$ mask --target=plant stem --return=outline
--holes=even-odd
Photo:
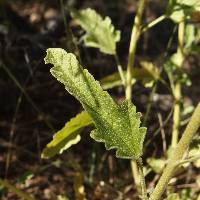
[[[147,31],[149,29],[156,25],[168,17],[165,15],[161,15],[161,16],[157,18],[148,24],[142,29],[142,33]]]
[[[200,154],[193,156],[181,161],[176,164],[179,166],[180,166],[186,163],[190,163],[200,159]]]
[[[182,136],[182,137],[174,150],[174,152],[171,156],[167,165],[163,172],[163,173],[154,190],[152,194],[151,195],[149,200],[159,200],[161,197],[174,173],[177,167],[177,162],[179,162],[183,157],[186,150],[187,150],[192,139],[200,126],[200,103],[199,103],[196,108],[192,116],[190,121],[185,130]]]
[[[147,121],[147,120],[149,116],[149,115],[152,105],[153,98],[155,94],[157,87],[157,82],[154,82],[153,88],[150,94],[149,100],[147,106],[146,112],[144,118],[142,126],[144,126],[145,128]]]
[[[146,185],[145,180],[145,179],[143,171],[143,165],[142,158],[140,158],[136,161],[138,166],[140,177],[141,192],[142,194],[142,200],[148,200],[147,193]]]
[[[165,120],[163,122],[163,126],[158,128],[157,130],[153,131],[154,133],[152,137],[150,138],[149,139],[145,144],[145,148],[146,148],[150,145],[148,144],[151,144],[152,140],[156,137],[161,130],[161,128],[164,128],[168,122],[170,120],[173,113],[173,109],[171,109]]]
[[[81,62],[80,54],[79,49],[76,42],[75,38],[71,29],[68,23],[67,24],[67,20],[65,14],[65,6],[63,0],[60,0],[60,4],[62,16],[65,30],[66,38],[67,39],[66,42],[66,50],[69,52],[73,53],[78,57],[80,62]]]
[[[127,100],[131,100],[132,98],[132,72],[134,65],[135,56],[137,44],[138,39],[141,32],[141,20],[144,8],[145,2],[145,0],[139,0],[137,12],[135,17],[131,35],[131,39],[129,49],[128,63],[127,68],[126,81],[126,85],[125,89],[126,97]],[[138,167],[136,162],[132,160],[131,163],[132,172],[135,184],[136,184],[136,188],[138,189],[140,185],[140,176],[138,171]]]
[[[134,24],[132,30],[131,39],[129,49],[128,63],[127,70],[127,75],[126,80],[127,78],[126,87],[126,97],[127,99],[131,99],[132,91],[132,83],[131,85],[132,77],[132,72],[134,65],[135,55],[137,44],[138,39],[141,32],[141,20],[144,8],[145,2],[145,0],[139,0],[138,9],[134,20]]]
[[[181,110],[180,106],[181,96],[181,84],[179,80],[176,80],[176,82],[174,88],[175,105],[174,106],[173,120],[172,137],[172,138],[171,144],[172,148],[175,148],[177,144],[178,140],[179,131],[180,121],[180,116]],[[177,57],[181,60],[177,62],[180,64],[176,66],[178,67],[176,68],[181,68],[184,60],[184,41],[185,27],[185,23],[183,19],[179,24],[178,29],[178,44],[177,53],[179,56]]]
[[[140,192],[140,181],[141,181],[139,172],[137,164],[134,160],[131,160],[131,165],[132,175],[134,180],[135,186],[136,184],[136,188],[138,192],[139,194]]]
[[[114,55],[118,70],[121,80],[123,85],[125,86],[125,82],[126,82],[123,70],[119,60],[119,58],[116,52]]]

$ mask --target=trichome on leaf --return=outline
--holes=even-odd
[[[92,119],[95,125],[96,129],[91,132],[91,137],[95,140],[99,142],[104,142],[106,149],[116,149],[116,156],[120,158],[134,159],[138,159],[142,154],[143,143],[146,131],[146,128],[140,126],[140,113],[136,113],[136,107],[129,101],[125,101],[120,105],[116,104],[109,94],[101,88],[100,84],[93,77],[87,70],[82,68],[82,67],[74,55],[70,53],[68,53],[64,50],[59,48],[51,48],[47,50],[47,54],[45,58],[45,63],[48,64],[49,63],[55,65],[51,70],[52,75],[59,81],[64,84],[67,91],[77,99],[78,99],[84,108],[88,113]]]

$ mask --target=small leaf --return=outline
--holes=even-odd
[[[144,61],[140,61],[140,64],[144,70],[146,70],[149,75],[149,79],[150,78],[154,80],[158,80],[160,77],[160,72],[158,68],[151,62]],[[142,76],[141,79],[143,78]]]
[[[187,24],[185,30],[185,48],[190,48],[195,40],[195,26],[191,24]]]
[[[113,89],[111,88],[122,86],[123,84],[121,80],[121,78],[118,72],[116,72],[114,73],[109,75],[101,79],[100,82],[101,85],[104,90]],[[132,80],[132,84],[133,84],[137,81],[136,80],[134,77]],[[125,71],[124,74],[125,75],[126,75]]]
[[[142,154],[143,143],[146,131],[146,128],[140,126],[140,113],[136,113],[136,107],[129,101],[124,101],[121,105],[117,105],[110,96],[107,92],[103,91],[100,85],[86,69],[83,69],[74,55],[70,53],[68,53],[62,49],[53,49],[47,49],[47,55],[44,62],[53,64],[54,66],[51,70],[52,75],[65,85],[66,90],[80,101],[84,108],[88,113],[92,119],[97,129],[91,132],[91,137],[96,140],[100,142],[104,142],[107,149],[117,149],[116,153],[117,157],[123,158],[134,159],[138,159]]]
[[[199,49],[199,45],[198,45],[200,41],[200,31],[199,27],[197,27],[193,24],[188,24],[186,25],[185,34],[185,51],[187,54],[198,53]]]
[[[81,130],[85,127],[90,125],[93,123],[89,115],[88,115],[86,111],[82,112],[65,124],[65,126],[54,135],[53,139],[46,147],[43,151],[42,154],[42,158],[49,158],[55,156],[56,154],[60,154],[65,150],[72,146],[73,145],[77,144],[80,140],[81,139],[79,134]]]
[[[183,60],[182,56],[178,53],[174,53],[165,63],[164,65],[164,69],[166,72],[169,78],[175,82],[177,81],[187,86],[189,86],[191,85],[191,81],[188,76],[187,73],[184,72],[184,69],[180,68],[183,62]]]
[[[143,84],[146,88],[154,86],[153,85],[154,81],[158,80],[160,77],[160,70],[151,62],[144,61],[140,61],[140,65],[141,65],[143,70],[146,70],[149,75],[149,77],[143,77],[142,75],[141,79]]]
[[[167,13],[174,22],[178,23],[184,19],[185,18],[191,18],[195,12],[200,11],[200,4],[199,0],[170,0],[168,4],[168,6]]]
[[[86,32],[84,36],[84,41],[86,46],[90,47],[99,48],[101,52],[108,54],[115,54],[116,50],[116,44],[120,39],[120,31],[114,29],[114,27],[111,23],[111,19],[107,16],[104,20],[95,10],[93,10],[89,8],[84,10],[76,11],[72,11],[71,14],[77,24],[79,24]]]
[[[166,160],[163,159],[149,158],[148,157],[147,162],[152,169],[152,170],[158,174],[160,174],[162,171],[166,163]]]
[[[160,78],[160,73],[158,69],[152,63],[148,62],[142,62],[140,63],[142,67],[143,68],[135,68],[132,73],[132,83],[133,85],[136,81],[137,80],[141,80],[144,85],[150,84]],[[112,74],[105,77],[100,80],[100,83],[103,89],[107,90],[118,86],[122,86],[123,85],[119,74],[120,73],[116,72]],[[124,75],[126,76],[126,71],[124,71]]]
[[[198,137],[195,137],[192,141],[190,145],[188,156],[188,157],[192,157],[199,156],[200,154],[200,136],[196,136]],[[200,168],[200,158],[198,159],[193,161],[194,166],[198,168]]]
[[[183,106],[183,110],[181,114],[182,116],[191,115],[192,115],[192,114],[194,111],[195,107],[192,105],[187,105],[186,102]]]
[[[23,184],[28,180],[29,180],[34,177],[35,174],[31,171],[27,171],[23,174],[21,174],[23,175],[19,177],[17,181],[19,183]]]

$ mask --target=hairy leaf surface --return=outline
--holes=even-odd
[[[108,16],[104,19],[94,10],[93,10],[89,8],[84,10],[76,11],[72,11],[71,14],[74,19],[75,19],[76,23],[80,25],[86,32],[84,36],[84,41],[86,46],[91,47],[98,48],[104,53],[111,54],[115,54],[116,48],[116,44],[120,39],[120,31],[115,30],[113,25],[111,24],[111,20]]]
[[[120,105],[116,104],[107,92],[102,89],[100,85],[86,69],[83,69],[74,55],[70,53],[68,53],[62,49],[58,49],[48,49],[46,58],[44,62],[53,64],[54,66],[51,70],[52,75],[59,81],[64,84],[67,91],[79,100],[92,119],[96,127],[96,128],[91,134],[92,138],[99,142],[104,142],[106,149],[116,149],[116,156],[122,158],[134,159],[138,159],[142,155],[142,151],[143,143],[146,131],[146,128],[140,126],[140,113],[136,113],[136,107],[129,101],[125,101]]]
[[[43,151],[42,154],[42,158],[50,158],[56,155],[56,154],[60,154],[65,150],[72,146],[72,145],[77,144],[80,140],[80,136],[79,134],[81,130],[85,127],[90,125],[93,123],[91,118],[90,117],[87,112],[83,111],[75,117],[70,120],[70,121],[66,123],[64,127],[56,133],[54,134],[53,139],[46,147]]]

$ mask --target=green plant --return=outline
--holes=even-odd
[[[87,9],[79,11],[72,10],[71,14],[77,24],[79,24],[85,31],[83,38],[85,46],[97,48],[104,53],[114,56],[117,65],[118,73],[105,78],[101,82],[96,81],[88,71],[84,69],[75,55],[58,48],[51,48],[47,50],[47,54],[45,58],[45,63],[55,65],[51,70],[52,75],[65,86],[65,89],[79,101],[85,110],[67,123],[63,129],[56,133],[53,140],[47,145],[42,154],[42,158],[48,158],[60,153],[80,141],[80,133],[83,128],[90,125],[94,125],[95,129],[90,134],[92,138],[98,142],[104,142],[107,150],[116,149],[116,157],[121,158],[130,159],[135,182],[143,200],[156,200],[160,199],[174,173],[176,168],[189,160],[185,154],[192,140],[200,125],[200,104],[198,104],[180,140],[178,140],[178,133],[181,120],[181,84],[188,80],[184,75],[181,68],[185,58],[185,49],[189,51],[196,42],[196,33],[190,33],[186,42],[185,37],[185,20],[191,17],[192,13],[199,10],[199,5],[196,5],[196,1],[183,1],[175,0],[169,1],[166,13],[161,17],[144,27],[142,25],[142,16],[145,5],[145,0],[140,0],[138,4],[138,8],[134,22],[131,37],[128,59],[127,70],[124,72],[119,60],[116,50],[116,44],[120,39],[120,31],[114,29],[109,17],[103,18],[92,9]],[[145,73],[149,80],[155,84],[159,81],[164,82],[160,76],[160,72],[153,72],[154,65],[145,61],[141,62],[142,69],[134,68],[135,55],[138,40],[141,34],[150,28],[166,18],[172,18],[178,25],[178,44],[177,51],[165,64],[165,70],[168,75],[172,92],[175,99],[173,123],[172,140],[173,154],[170,155],[168,161],[162,161],[162,169],[166,162],[167,164],[164,169],[161,177],[152,193],[148,197],[143,169],[143,163],[142,159],[143,151],[143,144],[146,132],[146,127],[141,127],[140,113],[136,112],[136,108],[132,103],[132,88],[134,83],[139,79],[146,80]],[[119,85],[123,85],[125,91],[126,99],[118,106],[107,92],[101,88],[111,88]],[[167,199],[178,198],[178,194],[172,194]],[[152,90],[152,96],[155,91],[155,86]],[[148,114],[150,109],[151,104],[149,104]]]

